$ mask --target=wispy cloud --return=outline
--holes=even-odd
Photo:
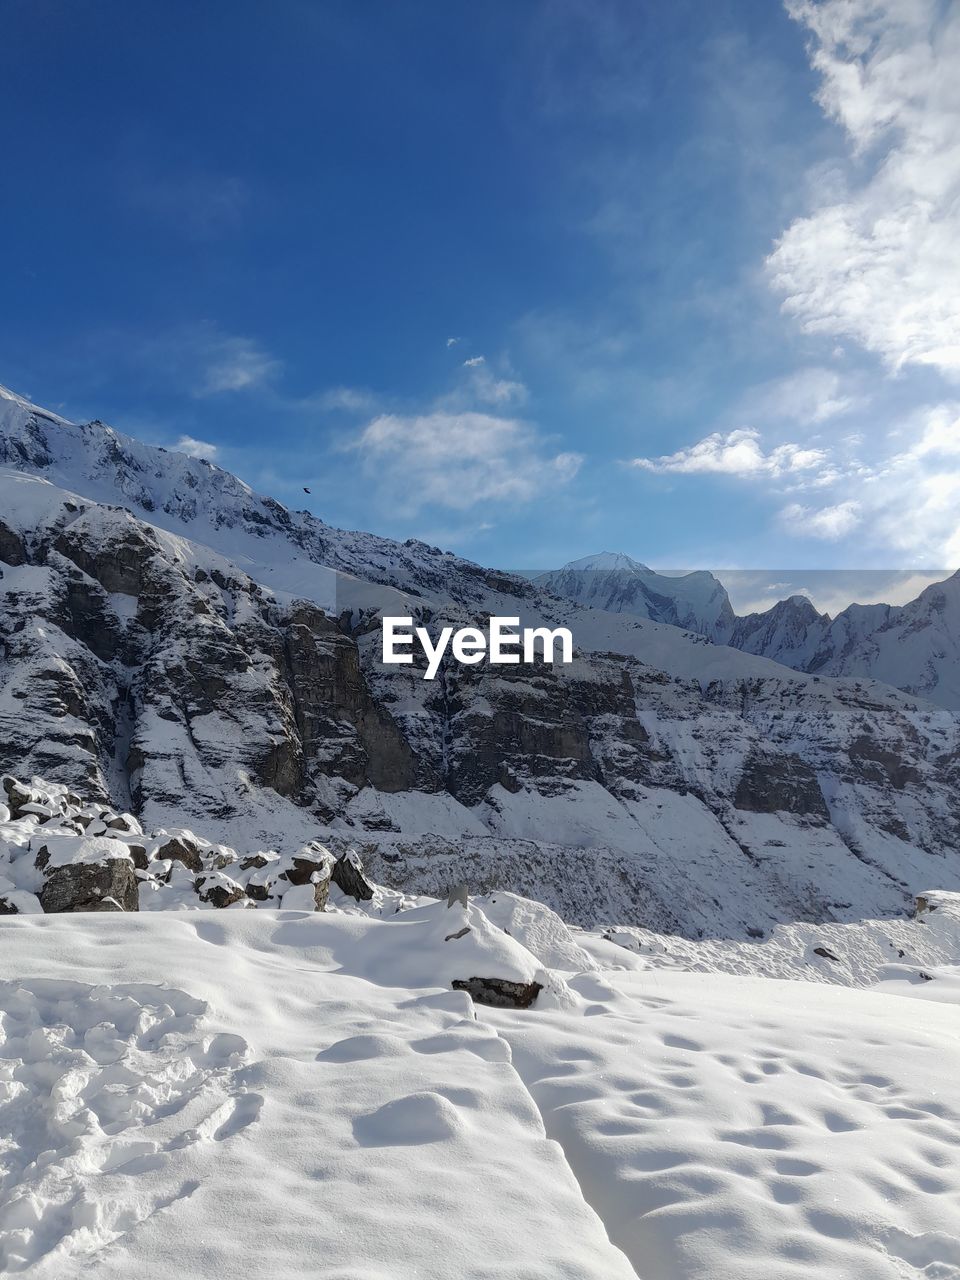
[[[760,432],[750,428],[741,428],[725,434],[716,432],[675,453],[654,458],[640,457],[631,460],[631,465],[650,472],[687,474],[710,473],[741,477],[778,477],[815,468],[824,462],[827,456],[824,450],[805,448],[795,443],[783,443],[765,452],[762,445]]]
[[[795,503],[790,504],[781,511],[781,520],[785,528],[792,533],[824,540],[835,541],[846,536],[861,523],[862,516],[860,504],[852,499],[832,506],[814,508]]]
[[[208,240],[240,225],[250,203],[250,190],[245,181],[236,175],[211,172],[145,171],[138,163],[132,170],[121,169],[123,198],[136,213],[161,222],[191,239]]]
[[[495,406],[520,405],[527,401],[528,393],[526,385],[522,381],[512,378],[498,376],[486,364],[471,369],[470,392],[480,403]]]
[[[485,358],[482,354],[469,358],[464,361],[463,366],[467,368],[476,368],[485,364]]]
[[[526,503],[539,494],[573,479],[582,463],[581,455],[569,452],[552,453],[545,438],[533,426],[520,420],[471,411],[458,413],[439,410],[418,416],[382,415],[372,420],[350,446],[359,453],[369,478],[376,480],[382,501],[391,503],[399,513],[411,514],[428,505],[461,510],[488,503]]]
[[[247,391],[261,387],[282,368],[280,362],[272,357],[254,340],[244,337],[218,337],[209,340],[203,353],[201,378],[194,393],[202,397],[221,393]]]
[[[298,401],[298,407],[304,409],[317,409],[323,412],[370,413],[376,408],[378,398],[372,391],[362,388],[341,386],[330,388]]]
[[[819,173],[818,189],[827,194],[808,216],[796,219],[787,229],[767,263],[773,285],[784,297],[784,307],[807,331],[852,340],[897,370],[910,363],[931,366],[952,377],[960,377],[960,150],[960,8],[926,0],[787,0],[788,13],[812,34],[811,61],[821,75],[820,104],[845,129],[856,164]]]
[[[173,449],[188,456],[213,461],[217,458],[219,451],[216,445],[182,434],[173,445]]]
[[[868,397],[853,382],[848,374],[845,378],[837,370],[816,366],[802,367],[790,374],[755,387],[743,396],[738,411],[749,420],[768,422],[792,422],[808,426],[815,426],[850,413],[868,404]]]

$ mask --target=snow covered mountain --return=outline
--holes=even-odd
[[[843,920],[896,913],[929,884],[960,890],[960,726],[949,711],[867,679],[829,679],[714,643],[675,624],[699,603],[725,615],[709,574],[666,597],[647,582],[645,602],[661,594],[673,622],[570,602],[527,580],[475,565],[433,547],[333,529],[305,512],[292,512],[209,463],[144,445],[98,423],[72,424],[6,392],[0,410],[0,771],[46,777],[160,829],[215,821],[225,841],[288,853],[319,837],[337,853],[356,848],[379,883],[437,896],[464,880],[476,891],[505,887],[541,900],[584,926],[612,922],[690,935],[765,936],[780,920]],[[420,667],[384,667],[380,660],[379,613],[409,614],[431,628],[500,614],[572,628],[578,653],[570,667],[496,668],[446,663],[437,682],[423,681]]]
[[[535,581],[544,590],[583,605],[617,613],[626,613],[685,628],[725,644],[736,621],[726,590],[712,574],[701,570],[677,577],[659,574],[624,554],[605,552],[570,562],[560,570],[538,575]]]
[[[621,553],[604,553],[571,562],[561,569],[537,577],[536,582],[546,590],[583,605],[668,622],[696,632],[717,643],[773,659],[797,670],[833,676],[856,676],[879,680],[960,713],[960,573],[926,587],[916,599],[903,606],[852,604],[833,617],[818,611],[806,596],[794,595],[761,612],[735,616],[724,586],[714,575],[702,571],[679,576],[659,574]]]

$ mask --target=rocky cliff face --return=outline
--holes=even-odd
[[[0,769],[21,778],[37,774],[159,828],[215,823],[235,847],[292,848],[318,837],[337,854],[359,849],[377,881],[437,895],[464,879],[476,890],[504,886],[540,898],[585,925],[614,920],[685,933],[762,933],[780,918],[831,919],[895,911],[929,883],[960,888],[960,734],[948,712],[876,683],[808,675],[710,643],[673,626],[566,604],[529,583],[468,564],[433,548],[343,533],[251,494],[240,482],[196,461],[126,443],[103,426],[71,427],[19,405],[0,441],[9,470],[0,477]],[[417,667],[384,667],[380,661],[379,611],[408,613],[433,628],[498,613],[573,628],[578,654],[570,667],[466,667],[447,661],[434,682]],[[77,477],[73,492],[50,482],[69,470]]]

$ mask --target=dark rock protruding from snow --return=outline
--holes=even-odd
[[[180,862],[190,870],[199,872],[202,868],[201,848],[189,834],[183,831],[173,835],[157,846],[154,856],[159,859],[167,859]]]
[[[38,896],[45,913],[101,911],[139,911],[138,884],[132,859],[112,858],[103,863],[73,863],[50,869]]]
[[[542,989],[542,985],[537,982],[522,983],[496,978],[483,978],[475,977],[466,980],[454,979],[451,985],[453,989],[467,992],[475,1003],[494,1007],[526,1009],[532,1005]]]
[[[244,887],[219,872],[214,871],[197,877],[195,884],[196,893],[201,902],[209,903],[216,908],[223,909],[246,897]]]
[[[331,878],[343,892],[358,901],[370,901],[373,897],[373,888],[364,876],[362,864],[357,854],[350,850],[335,861]]]

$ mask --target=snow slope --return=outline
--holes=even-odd
[[[496,894],[463,907],[428,903],[391,915],[249,910],[9,917],[0,920],[0,1104],[6,1141],[1,1151],[0,1269],[42,1277],[290,1278],[311,1273],[340,1280],[515,1276],[516,1280],[782,1280],[812,1274],[823,1280],[949,1280],[960,1275],[960,1093],[957,961],[960,956],[960,899],[935,894],[940,964],[915,1001],[916,970],[862,972],[860,989],[820,981],[817,970],[798,958],[788,980],[657,965],[598,935],[571,931],[538,904]],[[462,964],[452,940],[465,917],[476,931],[470,963],[542,972],[549,985],[531,1010],[484,1009],[448,986]],[[932,926],[922,917],[897,927],[918,933]]]

